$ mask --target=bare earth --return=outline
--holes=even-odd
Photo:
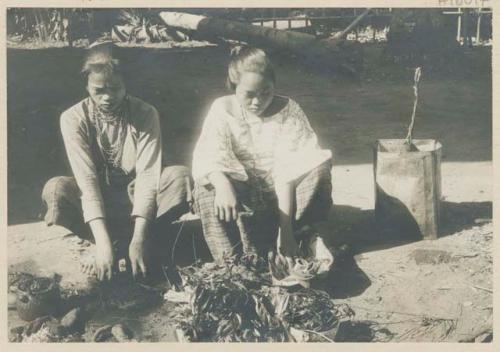
[[[476,224],[471,217],[471,222],[459,230],[435,241],[424,241],[401,245],[394,244],[362,248],[356,258],[356,266],[333,277],[339,281],[332,283],[334,297],[338,297],[337,302],[349,303],[356,313],[355,321],[362,321],[344,339],[348,341],[361,341],[367,338],[366,321],[379,324],[376,329],[387,328],[395,337],[421,325],[422,317],[444,318],[458,320],[457,328],[445,340],[456,341],[474,336],[492,327],[492,294],[488,290],[492,289],[492,223]],[[62,287],[85,290],[88,284],[85,275],[79,273],[80,257],[90,249],[78,245],[75,236],[63,237],[66,232],[61,228],[48,228],[41,222],[10,226],[8,237],[9,269],[47,275],[57,273],[62,276]],[[355,215],[343,207],[356,206],[368,212],[373,205],[373,189],[369,165],[335,168],[334,193],[337,199],[336,216],[331,219],[336,225],[334,232],[344,236],[370,236],[370,216]],[[444,198],[458,204],[471,203],[482,203],[491,201],[491,162],[461,164],[443,164]],[[175,341],[172,330],[164,327],[168,322],[168,305],[157,311],[138,316],[139,322],[130,319],[125,315],[96,317],[96,324],[124,321],[137,331],[141,331],[141,337],[147,341]],[[442,332],[440,327],[413,337],[401,338],[405,341],[440,341]],[[9,311],[9,326],[21,324],[14,311]],[[181,236],[183,242],[190,242],[192,228],[186,227]],[[487,205],[485,210],[477,214],[477,219],[488,215],[489,210]],[[462,214],[451,214],[458,217],[457,222],[462,220]],[[381,340],[387,338],[386,334],[379,334]],[[182,254],[192,258],[192,252]]]
[[[277,65],[280,93],[294,97],[304,108],[324,145],[334,149],[333,196],[335,204],[328,239],[332,245],[350,243],[356,253],[354,262],[345,264],[333,275],[329,284],[334,301],[349,303],[356,313],[355,321],[338,334],[338,341],[457,341],[471,339],[492,327],[492,236],[491,75],[480,70],[487,61],[482,56],[468,65],[463,78],[444,73],[422,77],[422,103],[416,129],[417,138],[437,138],[443,143],[443,207],[442,236],[436,241],[403,242],[386,239],[373,233],[373,214],[374,196],[371,146],[377,138],[400,138],[404,136],[411,108],[410,70],[400,79],[366,79],[359,85],[325,78],[298,68],[292,63]],[[8,256],[9,270],[45,275],[60,274],[62,289],[86,290],[90,287],[87,279],[79,270],[81,256],[87,254],[90,247],[83,247],[62,228],[47,228],[36,216],[43,211],[38,198],[43,184],[50,177],[68,172],[57,129],[57,115],[84,94],[75,76],[81,52],[56,49],[40,51],[36,64],[27,64],[37,51],[9,50],[8,58],[9,72],[9,207]],[[192,143],[196,138],[204,112],[213,96],[223,94],[223,53],[217,48],[205,48],[201,57],[199,53],[148,49],[130,49],[135,67],[144,71],[133,90],[157,106],[164,117],[165,150],[171,150],[172,161],[189,164]],[[134,316],[102,314],[89,322],[89,334],[97,327],[106,323],[124,322],[132,328],[141,341],[174,341],[175,337],[168,325],[169,303],[153,311],[145,311]],[[194,261],[193,242],[199,256],[207,253],[197,222],[191,222],[181,233],[177,256],[184,264]],[[9,328],[22,324],[14,309],[9,314]],[[453,329],[446,333],[448,321],[454,322]],[[75,82],[63,77],[65,71]],[[60,71],[60,76],[50,76]]]

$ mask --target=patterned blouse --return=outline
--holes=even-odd
[[[287,183],[295,180],[331,158],[331,151],[321,149],[318,144],[317,137],[301,107],[292,99],[285,97],[278,97],[286,101],[283,108],[273,115],[264,118],[255,116],[245,112],[238,103],[235,95],[217,98],[212,105],[205,120],[200,137],[196,145],[193,158],[193,174],[195,181],[204,184],[208,183],[207,175],[215,171],[221,171],[235,180],[246,181],[250,178],[257,178],[265,184],[264,191],[273,191],[275,183]]]

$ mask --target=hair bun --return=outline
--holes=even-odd
[[[230,57],[233,58],[238,56],[244,48],[244,46],[242,45],[237,45],[233,47],[230,52]]]

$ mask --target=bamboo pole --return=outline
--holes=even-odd
[[[476,36],[476,45],[479,45],[481,42],[481,37],[480,39],[481,33],[480,35],[481,29],[481,19],[482,15],[479,10],[478,15],[477,21]]]
[[[421,75],[421,69],[422,68],[418,67],[415,69],[414,80],[414,87],[413,85],[414,93],[414,103],[412,112],[411,121],[408,130],[408,132],[405,143],[409,146],[412,147],[413,132],[415,121],[416,110],[418,102],[418,86]]]

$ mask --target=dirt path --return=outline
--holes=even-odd
[[[330,279],[329,290],[337,302],[348,302],[356,312],[355,325],[347,327],[339,333],[339,340],[351,341],[401,339],[405,341],[456,341],[470,337],[491,326],[492,308],[492,295],[487,290],[492,288],[492,226],[490,222],[476,224],[481,218],[491,218],[491,163],[443,164],[443,197],[448,201],[444,218],[448,235],[436,241],[425,241],[403,244],[376,239],[372,229],[373,198],[366,195],[374,194],[370,174],[370,165],[340,166],[335,168],[333,187],[336,203],[332,224],[331,243],[351,242],[358,252],[353,263],[338,268]],[[62,289],[89,290],[89,285],[85,275],[79,273],[80,256],[90,249],[79,245],[76,237],[65,237],[65,231],[59,227],[48,228],[41,222],[10,226],[8,236],[9,270],[25,271],[42,275],[60,274]],[[175,336],[170,326],[167,304],[156,310],[135,314],[101,312],[90,323],[90,330],[108,323],[126,322],[143,341],[175,341]],[[180,236],[178,257],[194,258],[191,241],[194,232],[199,255],[205,245],[200,239],[199,227],[187,226]],[[445,337],[446,321],[427,332],[422,324],[424,317],[445,318],[457,324],[449,335]],[[14,311],[9,311],[9,326],[15,326],[21,323]]]

